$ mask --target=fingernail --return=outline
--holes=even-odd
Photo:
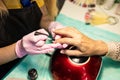
[[[63,47],[60,43],[56,43],[58,49],[61,49]]]
[[[62,37],[60,35],[56,35],[55,38],[56,39],[60,39]]]
[[[52,29],[53,33],[55,30],[56,29]]]
[[[68,45],[67,44],[63,44],[63,48],[66,48]]]
[[[60,53],[64,54],[64,50],[61,50]]]

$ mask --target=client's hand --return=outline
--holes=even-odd
[[[85,56],[100,55],[104,55],[106,54],[108,50],[107,49],[107,44],[102,41],[98,40],[94,40],[81,33],[81,32],[74,28],[70,27],[65,27],[67,28],[58,29],[53,32],[60,35],[64,35],[65,37],[58,39],[55,40],[55,43],[59,43],[64,44],[72,45],[77,47],[77,49],[73,50],[65,49],[61,50],[61,54],[62,53],[69,55],[81,56]]]
[[[59,44],[45,44],[47,39],[48,39],[49,34],[47,33],[48,32],[43,29],[39,29],[39,30],[33,32],[28,34],[29,35],[24,36],[21,40],[17,41],[16,46],[16,50],[15,48],[16,54],[19,58],[20,58],[28,54],[34,55],[35,54],[41,54],[51,52],[55,50],[53,49],[57,47],[61,45]]]

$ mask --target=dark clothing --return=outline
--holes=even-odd
[[[9,10],[9,14],[6,19],[5,24],[1,25],[3,26],[0,25],[0,47],[3,47],[11,44],[14,43],[20,39],[25,35],[31,32],[40,28],[40,21],[42,14],[40,10],[40,9],[35,2],[32,3],[34,4],[28,7],[25,7],[21,9],[11,9]],[[6,64],[5,64],[1,66],[0,67],[0,79],[14,66],[20,61],[20,59],[16,59],[18,60],[15,60]]]
[[[2,47],[10,44],[15,42],[20,39],[25,35],[35,30],[40,28],[39,24],[40,24],[41,15],[42,15],[39,8],[35,2],[34,2],[32,6],[23,8],[21,9],[10,9],[9,11],[9,15],[6,20],[5,23],[4,27],[2,26],[1,25],[2,29],[3,30],[0,30],[3,34],[0,34],[0,42],[1,40],[0,44],[0,47]],[[4,34],[6,35],[3,35]],[[2,36],[4,37],[1,37]]]
[[[59,11],[61,10],[64,4],[65,0],[57,0],[57,4]]]

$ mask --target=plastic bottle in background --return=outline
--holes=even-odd
[[[99,5],[103,5],[105,1],[106,0],[96,0],[96,4]]]
[[[119,3],[115,11],[115,14],[120,15],[120,3]]]
[[[104,8],[108,10],[112,8],[114,4],[115,0],[105,0],[104,7]]]

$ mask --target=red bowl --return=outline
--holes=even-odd
[[[61,55],[60,50],[56,50],[51,59],[50,68],[52,75],[54,80],[96,80],[101,66],[102,58],[100,56],[84,57],[80,57],[68,56],[64,54],[62,54]]]

